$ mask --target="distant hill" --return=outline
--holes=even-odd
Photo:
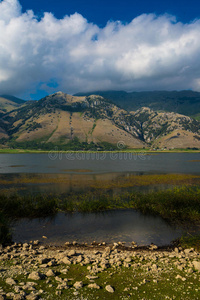
[[[132,148],[200,148],[200,122],[184,115],[172,112],[161,112],[153,110],[148,107],[144,107],[140,108],[134,112],[130,112],[114,104],[110,101],[98,95],[80,96],[82,97],[68,95],[61,92],[56,93],[45,97],[37,101],[28,101],[23,105],[9,112],[2,114],[0,121],[0,136],[1,142],[12,147],[51,149],[56,146],[60,149],[66,150],[87,149],[121,149],[125,147]]]
[[[9,95],[0,95],[0,115],[13,110],[14,109],[15,109],[26,103],[27,102],[23,100],[13,96]]]
[[[5,95],[0,95],[0,99],[1,98],[7,99],[15,103],[20,104],[24,104],[25,100],[23,100],[14,96],[10,95],[7,95],[3,94]]]
[[[87,93],[79,93],[75,96],[86,96],[90,94],[100,95],[105,98],[110,100],[117,105],[129,111],[135,111],[143,107],[148,107],[154,110],[160,111],[173,112],[177,113],[182,114],[196,118],[200,117],[200,93],[192,91],[161,91],[139,92],[132,92],[128,93],[124,91],[95,91]]]

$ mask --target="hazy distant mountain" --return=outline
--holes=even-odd
[[[192,91],[161,91],[139,92],[132,92],[128,93],[124,91],[94,91],[96,92],[82,93],[75,94],[78,96],[88,95],[91,94],[100,95],[107,99],[111,100],[112,102],[129,111],[135,111],[142,107],[148,107],[154,110],[162,111],[173,112],[196,117],[200,119],[200,93]]]
[[[15,146],[21,143],[26,146],[31,145],[38,146],[42,148],[46,145],[51,145],[63,146],[76,144],[77,147],[85,147],[90,144],[101,148],[104,143],[111,144],[118,148],[126,146],[132,148],[154,147],[163,148],[200,148],[200,123],[190,117],[175,113],[158,112],[146,107],[141,108],[133,112],[129,112],[98,95],[93,95],[78,97],[59,92],[46,97],[38,101],[30,101],[12,111],[5,113],[0,120],[0,138],[5,138],[1,141]]]
[[[26,103],[25,101],[16,97],[9,95],[0,95],[0,114],[3,113],[8,112],[19,107],[25,103]]]

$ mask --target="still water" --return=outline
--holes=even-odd
[[[14,241],[18,242],[22,241],[27,242],[31,240],[39,240],[49,244],[63,245],[67,241],[87,242],[89,243],[93,241],[110,243],[119,241],[124,242],[128,245],[133,241],[137,242],[138,245],[147,245],[151,243],[154,243],[158,245],[167,245],[173,240],[179,237],[183,232],[183,228],[174,227],[170,226],[159,217],[145,216],[140,213],[133,210],[119,210],[102,213],[90,213],[84,214],[78,213],[70,214],[58,213],[55,218],[36,219],[30,220],[24,219],[17,223],[13,228],[13,237]],[[47,239],[41,237],[46,235]]]
[[[113,172],[145,172],[152,173],[177,173],[200,174],[200,153],[164,153],[146,154],[145,152],[137,153],[67,153],[57,152],[59,153],[39,154],[0,154],[0,173],[71,173],[71,174],[79,172],[86,174],[108,173]]]
[[[143,174],[165,174],[170,173],[189,174],[200,175],[200,153],[159,153],[149,155],[145,153],[68,153],[51,153],[47,154],[0,154],[0,177],[12,181],[6,186],[1,186],[1,190],[6,187],[7,192],[17,185],[20,188],[19,182],[27,182],[20,185],[22,189],[33,193],[37,191],[41,193],[47,193],[51,192],[62,193],[77,190],[84,190],[94,182],[98,181],[105,182],[131,174],[135,174],[139,176]],[[98,242],[104,241],[109,242],[125,241],[128,245],[133,240],[140,245],[146,245],[153,242],[159,245],[166,245],[183,233],[184,229],[171,227],[163,220],[159,217],[145,216],[133,210],[125,210],[102,213],[70,214],[58,213],[54,218],[36,219],[31,220],[23,219],[17,222],[13,226],[13,240],[23,242],[38,239],[50,244],[62,244],[67,241],[90,242],[94,240]],[[42,183],[42,179],[55,178],[55,182],[46,183]],[[32,177],[37,178],[30,183],[28,179],[26,179]],[[42,236],[47,236],[47,239],[42,239]]]

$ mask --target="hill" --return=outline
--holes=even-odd
[[[192,91],[160,91],[138,92],[132,92],[128,93],[124,91],[97,91],[90,93],[79,93],[75,95],[82,96],[92,94],[100,95],[105,98],[108,99],[117,105],[129,111],[135,111],[143,107],[148,107],[154,110],[160,111],[173,112],[193,117],[198,119],[200,116],[200,93]]]
[[[82,97],[68,95],[61,92],[58,92],[36,101],[30,101],[14,110],[3,114],[0,120],[0,137],[4,143],[13,147],[51,149],[55,145],[61,149],[118,149],[122,147],[135,148],[153,147],[160,148],[200,148],[200,122],[189,117],[176,113],[158,112],[146,107],[141,108],[133,112],[127,111],[98,95],[80,96]]]
[[[25,101],[16,97],[8,95],[0,95],[0,115],[1,115],[12,110],[17,108],[26,103]]]

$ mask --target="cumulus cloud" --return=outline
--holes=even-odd
[[[68,16],[66,11],[66,16],[62,19],[56,19],[52,13],[44,13],[43,17],[39,19],[32,11],[22,12],[20,3],[16,0],[2,0],[0,4],[0,94],[7,93],[17,95],[28,93],[33,93],[40,89],[50,93],[59,90],[69,93],[74,93],[79,91],[106,90],[111,89],[122,90],[155,90],[192,89],[200,91],[200,20],[195,20],[188,24],[178,23],[173,16],[165,15],[157,16],[153,14],[144,14],[133,19],[131,23],[124,24],[119,21],[113,22],[108,22],[104,28],[100,28],[96,25],[91,23],[78,13]]]

